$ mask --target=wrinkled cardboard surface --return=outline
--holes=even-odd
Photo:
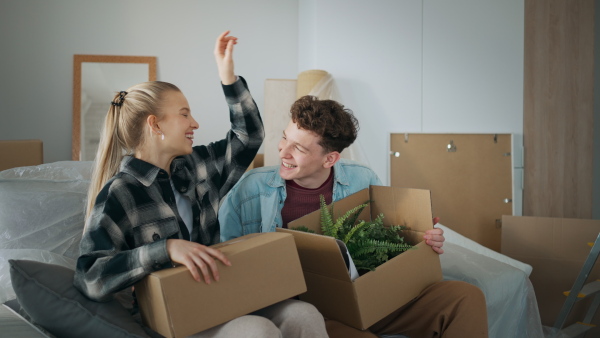
[[[231,260],[232,266],[228,267],[217,261],[221,280],[208,285],[202,281],[196,282],[186,267],[182,266],[154,272],[135,285],[136,293],[143,321],[146,325],[166,337],[183,337],[199,332],[305,292],[306,286],[293,237],[289,234],[273,233],[266,233],[243,236],[214,246],[223,252]]]
[[[502,248],[501,253],[510,257],[531,265],[533,268],[530,277],[535,292],[542,324],[546,326],[553,326],[566,299],[563,292],[571,289],[591,249],[588,243],[595,241],[600,231],[600,220],[517,216],[506,216],[502,216]],[[565,327],[576,321],[582,321],[591,302],[591,298],[576,302],[566,323]],[[600,260],[598,260],[587,279],[586,283],[600,279]],[[600,328],[596,327],[585,336],[600,336]],[[600,317],[596,314],[593,324],[600,325]]]
[[[406,225],[409,229],[404,234],[405,240],[417,247],[403,253],[353,281],[350,279],[339,248],[334,239],[326,236],[287,229],[277,229],[278,232],[294,234],[308,289],[300,298],[316,306],[325,317],[336,320],[359,329],[366,329],[417,296],[423,289],[442,279],[441,265],[438,255],[421,240],[425,231],[432,228],[432,218],[430,192],[426,190],[376,186],[372,186],[334,203],[334,218],[339,217],[347,211],[369,200],[373,201],[362,212],[359,219],[375,219],[380,212],[384,214],[384,225]],[[316,211],[289,223],[289,229],[302,225],[320,233],[320,211]]]
[[[43,145],[41,140],[2,140],[0,143],[0,171],[12,168],[26,166],[31,166],[43,164]]]

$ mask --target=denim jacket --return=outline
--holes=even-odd
[[[279,165],[254,169],[246,173],[228,194],[220,207],[218,216],[221,229],[221,240],[224,241],[251,233],[272,232],[278,227],[282,227],[282,219],[281,212],[287,195],[285,180],[279,176]],[[357,162],[342,159],[334,165],[333,201],[337,201],[373,185],[382,185],[380,180],[370,168]]]

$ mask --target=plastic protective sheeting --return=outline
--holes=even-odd
[[[90,184],[92,161],[63,161],[35,166],[14,168],[0,172],[0,304],[15,297],[10,278],[9,259],[29,259],[74,268],[76,259],[79,253],[79,246],[84,224],[84,211],[88,186]]]
[[[544,333],[533,287],[528,277],[531,271],[531,266],[498,253],[469,240],[444,226],[435,225],[444,229],[445,243],[443,248],[444,252],[440,257],[444,280],[461,280],[477,286],[482,290],[486,298],[489,333],[489,338],[520,337],[544,337]]]

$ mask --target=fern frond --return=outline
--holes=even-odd
[[[390,259],[409,249],[414,248],[410,245],[405,243],[396,243],[369,239],[365,239],[355,243],[348,243],[347,247],[349,251],[357,269],[368,270],[375,270],[376,267],[386,262]]]
[[[349,210],[343,215],[338,218],[337,219],[334,225],[335,232],[330,236],[332,236],[337,238],[337,233],[342,227],[345,223],[346,220],[356,214],[360,214],[360,211],[366,207],[366,204],[362,204]],[[353,225],[352,223],[350,227]]]
[[[327,207],[325,199],[323,195],[320,195],[320,209],[321,227],[324,235],[332,236],[329,234],[333,232],[332,228],[333,228],[334,224],[332,216],[333,214],[333,203],[330,211]]]
[[[343,242],[347,244],[352,238],[354,234],[364,228],[364,227],[369,225],[370,224],[364,221],[361,221],[360,223],[351,228],[352,229],[348,232],[343,240]]]
[[[391,242],[374,240],[370,239],[366,239],[356,243],[358,247],[353,253],[358,257],[369,254],[383,254],[398,253],[403,252],[411,248],[412,245],[404,243],[395,243]]]
[[[358,208],[352,215],[348,217],[344,223],[347,228],[351,228],[357,221],[359,216],[367,205],[372,201],[368,200],[362,204],[358,206]]]

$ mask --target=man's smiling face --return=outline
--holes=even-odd
[[[279,171],[281,177],[286,180],[293,180],[301,186],[308,188],[318,188],[325,180],[329,176],[330,168],[327,164],[327,154],[322,146],[319,143],[321,137],[310,131],[299,129],[294,121],[290,121],[286,129],[284,130],[282,138],[278,145],[279,153],[282,162]]]

